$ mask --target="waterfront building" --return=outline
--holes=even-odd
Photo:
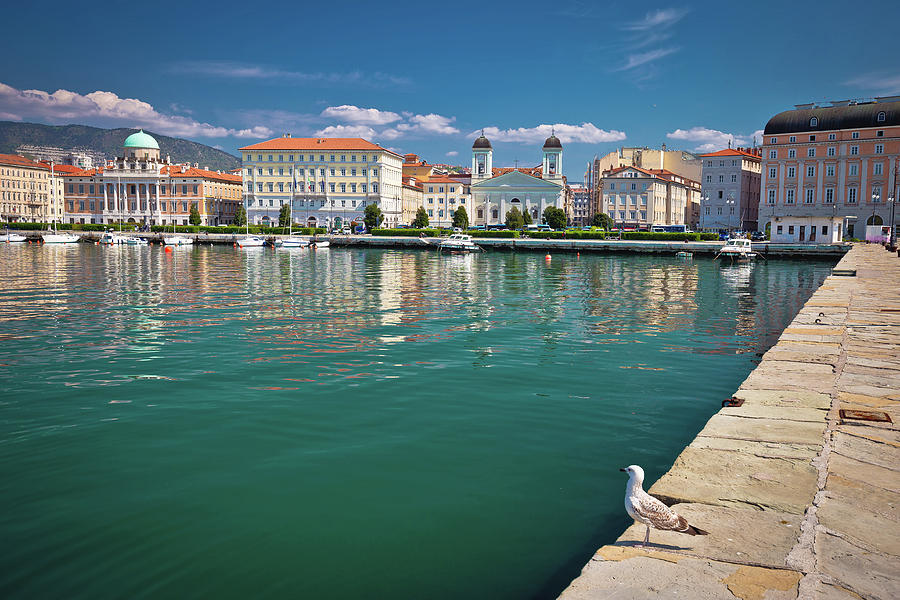
[[[80,169],[70,166],[60,167],[65,193],[65,218],[71,223],[86,223],[105,224],[124,222],[145,225],[188,225],[191,209],[196,208],[201,218],[201,225],[217,225],[233,223],[235,213],[242,200],[242,180],[240,176],[201,168],[197,165],[177,164],[161,160],[157,142],[152,136],[140,131],[125,138],[122,155],[99,169]]]
[[[739,147],[725,149],[715,152],[699,155],[703,162],[701,183],[702,187],[700,209],[699,228],[704,231],[735,230],[745,231],[757,229],[761,176],[761,150],[756,148],[744,149]]]
[[[533,169],[500,169],[495,173],[493,166],[493,151],[489,140],[483,134],[473,143],[470,193],[472,210],[467,207],[471,224],[476,225],[498,225],[504,223],[506,212],[516,206],[520,212],[530,211],[534,223],[542,222],[544,209],[549,206],[565,209],[565,179],[562,174],[562,144],[555,135],[551,135],[542,146],[542,165]]]
[[[51,208],[51,175],[49,166],[18,155],[0,154],[0,219],[5,222],[43,222],[52,217]]]
[[[603,212],[602,203],[602,194],[598,183],[604,172],[620,167],[633,166],[651,170],[664,170],[678,175],[688,180],[695,181],[701,181],[702,160],[693,153],[681,150],[668,150],[666,144],[662,144],[661,149],[654,149],[647,147],[622,147],[601,157],[595,157],[589,169],[590,173],[589,180],[595,182],[593,186],[593,212]],[[699,204],[696,208],[699,214]]]
[[[294,218],[312,226],[337,228],[354,221],[362,222],[365,206],[376,204],[384,216],[383,227],[393,227],[402,223],[402,156],[361,138],[294,138],[287,134],[282,137],[240,148],[245,182],[244,199],[250,221],[259,224],[277,223],[280,207],[293,203]]]
[[[430,176],[435,172],[435,166],[428,164],[425,160],[421,159],[418,155],[411,153],[404,155],[404,160],[402,166],[402,176],[404,181],[408,178],[415,178],[416,181],[422,182],[427,181]]]
[[[580,184],[574,184],[569,186],[571,190],[571,196],[572,200],[567,211],[567,216],[568,220],[573,226],[590,226],[593,216],[590,198],[590,189]]]
[[[410,225],[414,219],[419,208],[423,206],[424,194],[423,185],[413,177],[404,177],[403,180],[401,197],[402,205],[400,224]]]
[[[843,216],[777,216],[773,218],[769,241],[776,243],[837,243],[842,241],[843,231]]]
[[[891,199],[898,200],[898,163],[900,159],[900,96],[877,97],[870,101],[846,101],[832,102],[827,105],[805,104],[773,116],[765,126],[762,153],[762,196],[760,206],[760,225],[763,230],[777,217],[813,216],[818,217],[846,216],[844,231],[848,237],[863,237],[866,225],[881,225],[889,223],[892,210]],[[900,211],[893,211],[896,225]]]
[[[664,169],[654,170],[631,166],[625,166],[608,170],[602,174],[598,186],[602,195],[602,211],[610,216],[617,227],[628,229],[648,229],[655,225],[680,225],[695,226],[691,221],[696,213],[693,207],[698,206],[701,188],[700,183],[686,178]]]
[[[424,190],[422,207],[423,205],[429,218],[429,224],[436,227],[451,227],[453,214],[460,206],[465,207],[471,219],[472,207],[468,196],[465,192],[465,186],[456,180],[445,175],[432,175],[428,180],[421,183]]]

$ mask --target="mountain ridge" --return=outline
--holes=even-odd
[[[110,158],[121,155],[125,137],[139,130],[130,128],[120,128],[108,129],[77,124],[61,125],[50,125],[11,121],[0,121],[0,153],[15,154],[18,147],[25,144],[60,147],[65,149],[83,147],[104,153]],[[160,157],[170,156],[174,163],[196,163],[201,167],[208,167],[212,170],[231,170],[241,166],[239,158],[226,152],[210,146],[181,138],[172,137],[145,130],[156,139],[160,147]]]

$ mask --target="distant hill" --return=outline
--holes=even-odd
[[[27,144],[61,147],[63,148],[84,147],[102,152],[111,158],[121,155],[124,138],[138,130],[125,128],[107,129],[78,125],[55,126],[31,123],[0,121],[0,153],[13,154],[20,145]],[[148,131],[159,143],[161,157],[170,156],[174,163],[198,163],[201,168],[208,167],[213,170],[230,170],[240,166],[240,159],[228,153],[206,145],[178,138],[170,137]]]

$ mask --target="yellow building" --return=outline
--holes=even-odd
[[[17,155],[0,154],[0,220],[15,222],[41,222],[51,215],[50,209],[51,181],[49,166]]]
[[[402,202],[402,211],[400,223],[408,225],[412,223],[419,208],[423,206],[423,185],[414,178],[403,177]]]
[[[282,206],[293,204],[294,221],[325,228],[338,228],[353,221],[362,222],[365,206],[376,204],[384,216],[382,226],[391,227],[402,223],[402,156],[361,138],[294,138],[287,134],[282,137],[241,148],[244,184],[244,201],[250,221],[257,224],[276,223]]]

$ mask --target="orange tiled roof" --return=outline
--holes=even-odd
[[[602,175],[604,177],[617,174],[624,171],[628,169],[633,169],[652,177],[659,177],[659,173],[654,173],[653,170],[643,168],[635,166],[622,166],[605,171]]]
[[[49,165],[45,165],[15,154],[0,154],[0,164],[12,166],[26,167],[29,168],[36,168],[49,170]]]
[[[388,151],[373,143],[361,138],[306,138],[281,137],[240,148],[240,150],[303,150],[307,151],[358,150],[373,150]]]
[[[459,184],[460,182],[445,175],[436,175],[428,178],[427,180],[423,180],[423,183],[427,183],[431,184],[436,183],[446,183]]]
[[[229,183],[242,183],[242,176],[224,172],[219,172],[202,169],[190,166],[183,173],[181,170],[181,165],[170,165],[161,167],[161,173],[166,174],[172,177],[183,177],[188,178],[192,177],[217,180]]]
[[[756,159],[757,160],[761,160],[761,155],[750,153],[743,150],[730,148],[710,153],[698,155],[701,157],[713,157],[736,156],[744,156]]]

